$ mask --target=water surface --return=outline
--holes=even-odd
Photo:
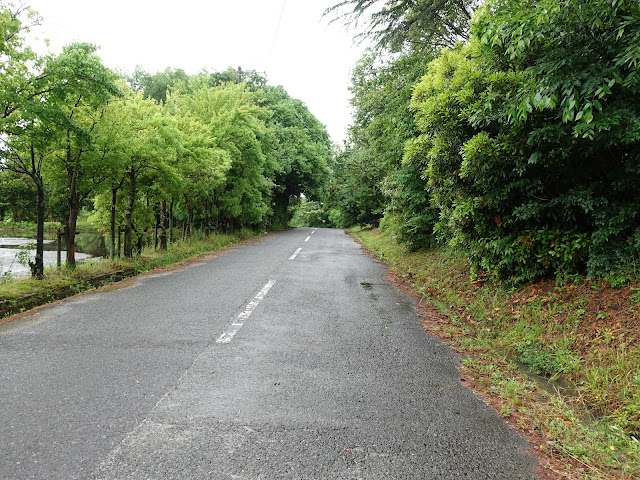
[[[18,254],[29,246],[28,253],[29,258],[32,262],[35,257],[35,239],[26,238],[4,237],[0,237],[0,276],[9,273],[13,276],[27,276],[31,273],[28,265],[22,265],[18,260]],[[76,261],[85,261],[89,259],[106,256],[108,253],[104,235],[100,234],[86,233],[76,234]],[[44,260],[45,268],[48,266],[55,266],[57,262],[56,247],[56,241],[52,240],[44,240]],[[61,253],[62,262],[65,261],[66,252],[63,245],[63,249]]]

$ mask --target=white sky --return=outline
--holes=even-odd
[[[326,126],[333,141],[341,145],[351,118],[348,88],[351,70],[365,48],[352,44],[352,33],[336,22],[330,26],[327,18],[322,18],[323,10],[339,0],[277,0],[30,0],[29,4],[45,18],[41,36],[50,39],[52,52],[58,53],[63,45],[74,41],[91,42],[101,47],[98,53],[107,67],[132,72],[138,64],[152,74],[167,67],[183,69],[191,75],[205,68],[210,71],[220,71],[229,67],[266,72],[270,84],[283,86],[292,96],[305,102],[311,112]],[[282,17],[277,36],[276,30],[282,10]]]

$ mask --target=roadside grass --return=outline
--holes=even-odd
[[[546,279],[517,289],[490,282],[472,281],[469,265],[464,257],[443,249],[424,252],[411,252],[394,241],[391,235],[378,229],[356,228],[348,232],[390,265],[421,295],[428,298],[447,321],[424,321],[425,328],[448,343],[462,355],[462,376],[479,392],[513,425],[529,436],[547,471],[559,472],[560,478],[601,479],[640,479],[640,311],[640,281],[636,279],[624,287],[614,288],[604,280],[590,280],[580,277]]]
[[[68,296],[95,288],[95,278],[99,278],[102,284],[110,283],[114,275],[131,276],[164,267],[168,267],[193,258],[218,251],[253,237],[256,235],[246,229],[232,235],[218,234],[207,236],[198,234],[187,240],[179,240],[170,245],[166,251],[145,248],[142,253],[131,259],[124,258],[111,260],[105,259],[78,262],[75,269],[62,268],[58,270],[54,267],[45,269],[44,279],[39,280],[31,278],[3,278],[0,284],[0,317],[7,316],[8,312],[18,306],[21,299],[26,296],[41,298],[40,304],[55,300],[61,296]]]

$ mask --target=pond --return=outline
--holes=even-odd
[[[0,276],[10,273],[13,276],[27,276],[31,273],[28,265],[22,265],[18,260],[20,252],[24,251],[25,247],[31,244],[33,248],[28,250],[28,256],[32,261],[35,256],[35,239],[26,238],[0,237]],[[76,261],[85,261],[89,259],[103,257],[108,255],[108,249],[106,240],[104,235],[91,233],[82,233],[76,235]],[[50,266],[55,266],[57,262],[56,243],[54,240],[44,240],[44,261],[45,267]],[[65,259],[64,242],[61,251],[62,263]]]

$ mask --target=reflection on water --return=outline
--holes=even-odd
[[[35,256],[35,240],[22,238],[8,238],[0,237],[0,276],[9,272],[15,276],[26,276],[30,274],[30,270],[28,265],[25,266],[19,263],[16,257],[21,251],[21,247],[25,247],[30,244],[32,247],[28,254],[31,261]],[[76,260],[81,261],[97,257],[103,257],[108,255],[108,250],[105,238],[103,234],[84,233],[76,234]],[[56,247],[56,242],[52,240],[45,240],[44,245],[44,261],[45,267],[53,265],[54,267],[57,262]],[[64,243],[63,241],[61,256],[64,263],[66,253],[64,249]]]

